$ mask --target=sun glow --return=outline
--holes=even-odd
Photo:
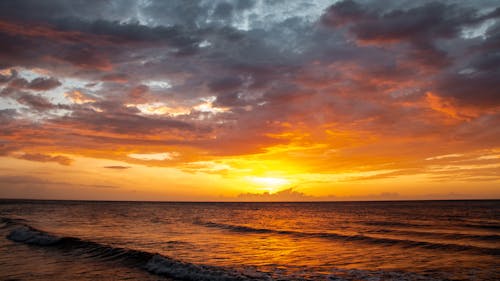
[[[291,183],[288,179],[275,177],[259,177],[253,176],[251,177],[247,177],[247,180],[258,185],[263,187],[264,190],[270,193],[272,193],[276,192],[282,187],[290,184]]]

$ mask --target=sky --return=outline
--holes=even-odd
[[[382,200],[500,198],[500,3],[488,0],[468,1],[347,0],[337,1],[267,0],[201,1],[150,0],[130,1],[0,0],[0,198],[120,200],[243,201]]]

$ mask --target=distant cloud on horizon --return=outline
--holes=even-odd
[[[262,193],[242,193],[237,196],[237,201],[345,201],[368,200],[396,200],[401,199],[400,194],[391,192],[385,192],[378,194],[374,195],[352,196],[336,196],[332,195],[326,196],[316,196],[306,195],[305,193],[297,191],[293,188],[289,188],[273,193],[266,192]]]

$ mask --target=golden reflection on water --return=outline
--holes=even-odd
[[[418,273],[435,272],[458,279],[468,279],[470,274],[477,271],[487,277],[491,277],[493,268],[498,268],[497,256],[480,252],[485,249],[498,249],[498,229],[487,227],[499,222],[492,212],[480,205],[475,209],[469,206],[466,212],[460,213],[463,208],[457,203],[445,206],[419,203],[403,203],[390,205],[362,203],[338,204],[152,204],[103,203],[94,205],[86,204],[43,206],[34,205],[30,209],[16,210],[24,217],[34,222],[36,227],[62,235],[76,237],[109,245],[157,253],[187,262],[234,268],[249,267],[261,271],[284,275],[324,280],[324,276],[336,270],[350,269],[372,271],[380,270]],[[484,223],[484,228],[472,228],[464,225]],[[460,219],[448,217],[452,211],[461,215]]]

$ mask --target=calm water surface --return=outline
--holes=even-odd
[[[347,202],[323,203],[166,203],[118,202],[32,201],[14,201],[2,200],[0,204],[0,280],[260,280],[500,280],[500,201]]]

